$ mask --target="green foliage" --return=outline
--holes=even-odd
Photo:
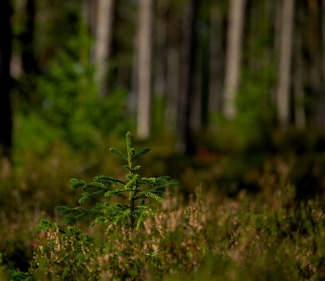
[[[101,139],[109,134],[124,132],[131,123],[125,113],[125,107],[127,90],[119,85],[111,87],[109,96],[102,99],[98,97],[98,86],[95,77],[95,65],[90,62],[89,55],[93,43],[84,25],[79,24],[77,31],[66,40],[62,41],[54,56],[48,61],[45,72],[41,74],[35,74],[29,78],[33,83],[33,87],[21,86],[28,89],[27,97],[20,95],[19,109],[17,113],[17,125],[15,139],[15,145],[20,148],[43,152],[47,150],[52,142],[58,139],[62,140],[73,147],[86,152],[95,147]],[[34,138],[38,133],[42,131],[42,137]],[[33,144],[29,143],[29,139],[33,139]]]
[[[28,273],[12,270],[9,270],[9,271],[12,275],[11,280],[14,281],[31,281],[33,280],[29,275]]]
[[[88,218],[94,221],[92,225],[98,223],[105,223],[108,232],[112,225],[119,223],[126,224],[132,229],[137,228],[138,230],[145,218],[152,213],[151,209],[145,205],[147,199],[151,198],[156,200],[159,204],[163,202],[162,195],[169,192],[169,188],[175,187],[179,183],[170,177],[166,176],[162,176],[157,178],[141,178],[140,175],[135,173],[141,166],[134,166],[134,160],[149,152],[150,148],[144,148],[136,154],[133,144],[133,136],[129,131],[126,136],[127,155],[115,148],[111,148],[110,152],[127,161],[127,165],[124,165],[124,169],[129,172],[126,176],[126,182],[106,176],[100,176],[94,177],[93,182],[87,184],[84,180],[71,179],[71,189],[77,188],[94,190],[89,192],[84,192],[78,202],[82,204],[91,199],[99,197],[104,197],[108,198],[115,196],[123,199],[128,203],[116,203],[110,207],[107,203],[97,203],[93,208],[88,209],[81,206],[73,208],[69,208],[66,206],[61,206],[55,207],[63,217],[64,216],[68,225],[75,225],[80,219]],[[149,185],[151,189],[147,190],[141,187]]]
[[[124,112],[126,92],[123,88],[116,88],[111,91],[109,98],[103,99],[99,99],[97,95],[98,89],[94,77],[94,66],[89,63],[88,58],[84,53],[88,54],[90,46],[89,39],[79,36],[78,38],[72,39],[57,54],[55,59],[50,63],[48,72],[44,76],[40,76],[37,80],[37,91],[42,97],[42,106],[41,115],[51,127],[57,128],[61,128],[64,140],[76,147],[84,149],[93,146],[98,138],[108,132],[110,133],[119,132],[128,122]],[[112,124],[120,124],[117,126]]]
[[[116,189],[124,189],[128,181],[105,176],[98,176],[89,182],[86,174],[82,174],[87,180],[72,179],[69,195],[61,188],[73,172],[75,165],[84,161],[75,154],[63,153],[58,150],[53,150],[54,158],[49,157],[46,161],[35,160],[39,156],[23,154],[18,156],[29,161],[29,168],[18,172],[15,177],[1,182],[1,202],[5,216],[0,222],[0,251],[3,255],[3,264],[0,268],[0,280],[10,281],[6,275],[7,268],[18,268],[22,271],[27,271],[26,267],[11,262],[24,252],[34,251],[34,259],[31,254],[23,259],[30,261],[29,273],[18,273],[23,277],[39,280],[126,280],[280,280],[324,280],[324,212],[315,199],[301,203],[296,200],[295,188],[287,183],[290,170],[296,165],[305,165],[304,158],[291,159],[289,163],[277,155],[277,161],[265,162],[262,170],[256,169],[247,172],[244,179],[247,184],[253,181],[258,183],[258,193],[235,193],[231,199],[216,192],[231,187],[222,181],[217,180],[217,173],[234,172],[235,168],[230,168],[217,161],[209,168],[197,166],[192,170],[183,171],[176,168],[180,164],[169,161],[158,161],[167,145],[160,147],[162,153],[149,162],[143,162],[144,167],[150,166],[150,172],[156,174],[159,162],[169,165],[181,179],[186,180],[187,189],[204,176],[219,184],[218,189],[196,193],[196,200],[191,196],[186,204],[177,196],[163,200],[161,208],[156,211],[154,216],[145,216],[135,222],[141,226],[138,231],[131,231],[130,222],[126,217],[125,224],[117,223],[106,235],[102,230],[107,230],[106,224],[97,224],[92,228],[87,228],[80,222],[80,228],[86,229],[81,232],[73,226],[60,227],[48,221],[41,221],[37,227],[38,237],[34,238],[34,224],[41,217],[53,215],[48,202],[55,204],[54,198],[62,198],[66,205],[73,204],[70,198],[79,188],[87,193],[106,191],[102,196],[87,200],[78,208],[85,208],[95,200],[102,198],[95,206],[82,213],[91,220],[91,210],[97,219],[97,213],[108,207],[105,195],[116,198],[116,207],[122,209],[124,200],[128,201],[128,193],[114,193]],[[149,185],[155,182],[158,187],[164,190],[171,180],[168,176],[153,178],[139,178],[144,188],[140,190],[144,193],[153,188]],[[106,165],[99,165],[99,169],[115,169],[114,162],[103,153],[99,153],[105,160]],[[45,202],[42,208],[50,210],[37,215],[36,206],[38,200]],[[68,216],[74,217],[81,213],[73,213],[73,209],[66,207],[61,210]],[[31,197],[31,190],[38,190],[44,193],[43,198]],[[147,151],[132,152],[133,141],[129,141],[130,152],[134,157]],[[136,206],[140,206],[151,199],[138,198]],[[232,175],[228,175],[234,182],[239,180]],[[318,169],[324,166],[321,161],[317,165]],[[126,169],[128,175],[130,169],[127,161]],[[123,152],[127,159],[129,153]],[[127,199],[115,195],[124,195]],[[138,166],[132,165],[133,171]]]

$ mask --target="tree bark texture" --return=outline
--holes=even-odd
[[[139,29],[138,34],[139,38],[138,61],[138,90],[137,123],[137,134],[139,138],[146,138],[150,135],[151,106],[151,102],[152,96],[151,92],[152,76],[152,40],[153,42],[152,33],[153,11],[153,0],[141,0],[139,8]]]
[[[225,117],[230,120],[235,118],[236,114],[236,95],[239,89],[240,77],[241,62],[242,54],[242,47],[243,31],[245,8],[246,0],[230,0],[229,16],[228,29],[227,39],[226,70],[225,82],[224,95],[223,112]]]
[[[282,21],[280,48],[280,54],[279,73],[277,93],[277,98],[278,118],[280,125],[282,129],[286,129],[289,125],[290,109],[289,105],[290,99],[291,71],[292,55],[293,30],[294,8],[294,0],[283,0],[282,18],[281,23]]]
[[[155,95],[162,97],[164,97],[166,93],[167,66],[167,15],[169,4],[169,0],[159,0],[157,4],[157,15],[155,21],[155,29],[156,31],[154,35],[155,39],[155,51],[156,57],[155,61],[154,90]]]
[[[34,41],[35,19],[35,13],[36,15],[35,6],[35,0],[27,0],[26,7],[27,16],[26,21],[26,27],[23,33],[21,34],[19,39],[20,39],[22,47],[22,65],[25,72],[26,73],[34,73],[38,71],[38,67],[36,61],[34,51]]]
[[[94,60],[97,68],[96,71],[96,79],[99,84],[99,96],[104,97],[108,95],[109,90],[108,86],[107,72],[109,69],[109,60],[111,51],[112,37],[113,31],[114,9],[115,0],[98,0],[97,7],[97,12],[96,35],[96,40],[94,52]]]
[[[214,114],[222,111],[222,104],[223,82],[223,59],[222,36],[223,38],[222,28],[223,20],[222,13],[218,7],[212,7],[210,17],[210,62],[209,95],[209,115],[210,117]],[[213,127],[212,122],[209,122],[212,129]]]
[[[173,45],[169,45],[167,51],[167,77],[166,94],[165,117],[165,126],[168,131],[172,132],[176,132],[177,126],[177,120],[178,102],[180,79],[180,57],[179,48]]]
[[[323,74],[321,78],[319,78],[319,80],[321,84],[319,90],[319,92],[317,96],[315,112],[315,116],[316,126],[321,129],[325,130],[325,1],[321,1],[321,2],[320,6],[318,10],[321,11],[322,17],[322,21],[319,28],[321,30],[320,34],[322,38],[321,46],[321,50],[319,53],[320,56],[322,56],[322,62],[323,62],[322,66],[318,65],[318,70],[318,74],[322,73]],[[315,67],[316,68],[316,62],[315,60]],[[315,73],[317,70],[315,69],[315,70]],[[316,55],[315,58],[316,59]]]
[[[304,70],[303,57],[302,40],[301,29],[296,28],[294,34],[295,34],[294,45],[294,67],[295,71],[293,73],[293,78],[294,80],[293,85],[295,103],[294,101],[294,107],[295,127],[298,129],[304,129],[306,125],[305,111],[304,104]]]
[[[190,128],[190,116],[191,102],[193,98],[194,92],[193,82],[194,74],[196,41],[195,38],[195,20],[196,20],[199,3],[198,0],[189,0],[187,4],[184,22],[184,28],[181,65],[181,87],[179,101],[179,116],[180,120],[179,131],[179,137],[177,147],[178,151],[183,152],[190,154],[194,152],[194,148],[191,137]]]
[[[9,0],[2,0],[0,3],[0,23],[1,29],[0,52],[0,155],[4,156],[8,159],[10,159],[10,153],[12,145],[12,115],[10,101],[10,91],[12,86],[12,82],[10,74],[11,45],[12,39],[12,32],[10,22],[12,11]]]
[[[316,0],[308,0],[308,13],[309,31],[308,29],[309,41],[310,67],[309,71],[310,75],[310,84],[313,97],[312,119],[312,123],[316,128],[321,129],[325,129],[325,104],[324,83],[322,80],[322,65],[320,62],[322,55],[321,44],[322,46],[321,39],[322,35],[321,28],[320,13],[322,9],[320,2]]]

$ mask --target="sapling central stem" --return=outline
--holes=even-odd
[[[135,151],[133,147],[133,138],[131,133],[129,131],[126,135],[127,148],[128,156],[129,173],[131,180],[133,177],[133,160],[135,153]],[[135,218],[134,214],[135,200],[136,192],[138,188],[136,183],[132,188],[134,191],[129,192],[129,200],[130,216],[130,220],[131,230],[133,230],[135,226]]]

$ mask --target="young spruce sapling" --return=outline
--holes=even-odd
[[[163,201],[162,195],[168,192],[170,188],[179,185],[177,181],[168,176],[162,176],[155,178],[145,178],[136,173],[142,166],[134,166],[134,161],[151,150],[147,147],[136,153],[133,145],[133,136],[129,131],[126,136],[127,155],[115,148],[110,148],[110,152],[118,156],[128,162],[123,168],[128,172],[125,177],[126,182],[110,177],[101,175],[94,177],[93,182],[89,183],[82,180],[72,179],[70,181],[72,189],[77,188],[84,190],[92,190],[83,193],[78,202],[82,205],[78,207],[72,208],[65,206],[57,206],[56,208],[61,215],[65,217],[66,224],[71,225],[75,225],[77,221],[86,218],[93,220],[92,225],[96,223],[104,223],[108,226],[107,231],[113,225],[120,223],[125,223],[132,231],[134,228],[138,229],[145,218],[150,212],[149,207],[145,205],[147,199],[151,198],[160,203]],[[125,200],[125,204],[116,202],[111,206],[107,203],[98,203],[91,209],[84,208],[82,204],[88,200],[100,196],[108,197],[117,196]],[[146,185],[150,185],[150,191],[142,188]]]

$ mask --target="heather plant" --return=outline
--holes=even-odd
[[[188,206],[183,206],[176,197],[167,198],[163,201],[162,208],[153,216],[149,216],[144,220],[143,225],[138,231],[131,230],[128,224],[118,224],[109,231],[109,235],[93,238],[84,235],[72,225],[63,230],[56,225],[44,222],[40,225],[39,242],[29,276],[30,280],[180,280],[321,280],[325,279],[324,252],[324,213],[316,201],[298,203],[294,201],[294,187],[287,185],[274,191],[269,201],[277,204],[256,205],[249,195],[242,194],[236,199],[219,200],[197,190],[196,199],[191,199]]]
[[[91,261],[94,257],[95,252],[89,251],[93,247],[100,249],[100,245],[96,245],[97,241],[88,235],[83,235],[81,230],[78,230],[73,227],[69,226],[63,230],[59,228],[58,224],[53,224],[45,220],[41,220],[37,227],[39,234],[39,243],[37,251],[35,251],[31,270],[33,278],[33,280],[44,280],[44,276],[49,280],[72,280],[79,281],[86,280],[93,281],[97,280],[98,273],[95,268],[90,268]]]

